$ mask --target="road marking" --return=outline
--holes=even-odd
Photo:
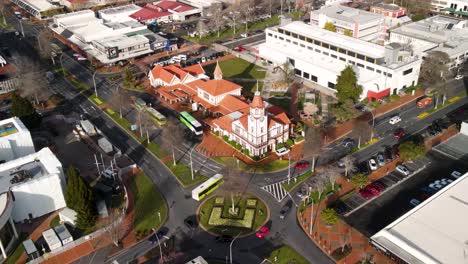
[[[284,181],[279,182],[261,187],[261,189],[267,192],[273,196],[278,202],[281,202],[288,194],[288,192],[282,187],[282,183],[286,182],[288,180],[284,180]]]

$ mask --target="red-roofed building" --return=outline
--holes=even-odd
[[[198,16],[201,14],[201,10],[197,8],[191,6],[180,2],[174,1],[165,0],[165,1],[154,2],[153,4],[147,4],[140,10],[129,16],[139,21],[147,24],[162,22],[183,21],[190,17],[194,16]]]

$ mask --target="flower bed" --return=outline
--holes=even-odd
[[[224,218],[221,216],[223,209],[222,207],[214,207],[212,210],[208,223],[209,225],[216,226],[230,226],[246,228],[252,228],[255,215],[255,209],[246,209],[244,212],[244,216],[242,219]]]
[[[255,199],[247,199],[246,205],[248,206],[246,207],[255,207],[257,203],[257,200]]]

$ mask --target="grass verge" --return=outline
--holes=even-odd
[[[177,178],[180,183],[185,187],[188,187],[207,180],[208,178],[205,176],[198,173],[194,171],[194,176],[193,181],[191,171],[189,167],[181,163],[177,163],[174,167],[173,162],[174,161],[167,161],[165,164]]]
[[[309,262],[295,250],[292,247],[285,245],[271,252],[270,257],[269,255],[268,259],[271,263],[280,264],[287,264],[291,263],[300,264],[308,264]]]
[[[444,104],[440,105],[437,109],[433,108],[427,111],[422,113],[417,116],[418,119],[423,119],[430,115],[431,114],[440,110],[457,101],[464,97],[463,95],[458,95],[454,97],[453,97],[445,102]]]
[[[265,173],[277,171],[287,168],[289,164],[288,160],[275,160],[267,164],[260,166],[251,166],[246,164],[241,161],[238,162],[239,166],[239,168],[246,171],[250,171],[255,170],[256,173]],[[224,165],[224,164],[236,162],[238,159],[231,157],[215,157],[212,159],[219,163]]]
[[[290,182],[289,184],[286,182],[282,184],[282,187],[288,192],[290,192],[313,175],[311,171],[307,171],[307,172],[290,180]]]
[[[141,172],[130,179],[130,189],[134,196],[134,225],[135,231],[147,231],[153,228],[158,229],[164,222],[166,220],[168,209],[165,199],[155,187],[153,183],[145,174]]]

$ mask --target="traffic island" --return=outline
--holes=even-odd
[[[269,220],[269,210],[266,204],[259,198],[252,194],[246,194],[234,197],[234,204],[229,194],[225,196],[215,195],[204,201],[197,210],[197,214],[200,225],[204,230],[214,235],[227,236],[243,236],[248,235],[254,232],[264,225]]]

